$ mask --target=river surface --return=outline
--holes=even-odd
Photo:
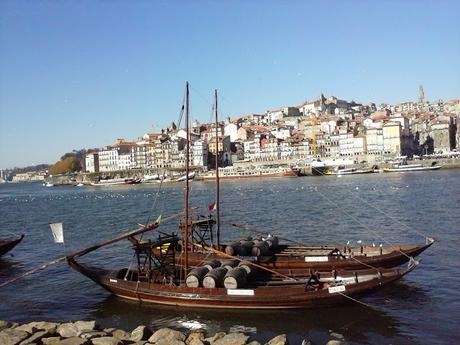
[[[421,256],[422,262],[418,268],[398,282],[360,300],[369,306],[356,303],[317,310],[259,311],[208,310],[158,306],[127,301],[115,297],[62,262],[0,289],[0,319],[22,322],[37,320],[65,321],[95,318],[102,326],[119,327],[129,331],[141,323],[157,328],[165,326],[181,329],[203,328],[211,335],[218,331],[244,331],[262,342],[285,332],[292,344],[297,345],[305,338],[321,344],[333,338],[343,339],[350,344],[452,344],[460,342],[460,170],[442,170],[431,172],[405,173],[231,181],[221,182],[221,217],[307,243],[341,243],[361,241],[368,244],[425,243],[424,235],[434,236],[438,241]],[[39,184],[2,184],[0,188],[0,238],[23,233],[27,236],[14,250],[0,259],[0,282],[35,268],[46,262],[112,237],[154,219],[161,213],[163,217],[178,212],[183,206],[183,184],[126,186],[116,187],[60,187],[46,188]],[[114,267],[128,265],[132,257],[128,242],[123,242],[88,255],[91,263]],[[214,201],[214,183],[193,181],[191,185],[191,204],[205,213],[208,205]],[[53,242],[49,223],[64,222],[65,246]],[[236,239],[244,235],[238,229],[222,226],[224,240]],[[177,225],[172,223],[163,228],[175,230]]]

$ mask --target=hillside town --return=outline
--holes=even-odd
[[[436,154],[443,155],[460,150],[460,99],[432,102],[425,101],[423,87],[420,85],[418,102],[406,102],[394,105],[384,104],[377,106],[373,104],[365,105],[331,96],[327,98],[321,94],[319,99],[277,109],[268,110],[262,114],[250,114],[228,118],[216,125],[194,122],[191,129],[191,165],[195,168],[204,171],[214,167],[216,156],[221,167],[248,163],[252,165],[301,164],[312,160],[337,159],[344,158],[356,161],[365,161],[372,165],[398,156],[418,157]],[[185,153],[186,131],[174,124],[158,133],[148,133],[133,141],[119,139],[113,144],[86,155],[85,164],[85,172],[109,172],[136,169],[183,169],[185,165]],[[214,140],[217,132],[218,140]]]

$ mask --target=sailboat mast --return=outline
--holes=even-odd
[[[215,88],[215,126],[216,148],[216,158],[215,162],[216,176],[216,220],[217,232],[216,230],[217,238],[217,249],[220,250],[220,197],[219,192],[220,194],[219,185],[219,151],[218,128],[218,104],[217,91]]]
[[[185,192],[185,227],[184,231],[185,263],[184,268],[186,274],[188,271],[188,264],[189,256],[188,258],[189,244],[189,177],[188,179],[189,173],[189,150],[190,142],[189,119],[189,84],[187,80],[186,85],[186,107],[185,111],[186,133],[186,145],[185,164],[186,162],[185,181],[186,185]]]

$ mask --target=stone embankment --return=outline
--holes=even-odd
[[[120,329],[99,327],[96,321],[80,321],[64,323],[58,323],[42,321],[23,324],[5,321],[0,321],[0,344],[5,345],[131,345],[248,345],[262,345],[262,343],[243,333],[231,333],[219,332],[212,336],[207,336],[204,331],[199,330],[186,333],[168,328],[163,328],[152,330],[146,326],[140,325],[130,332]],[[298,345],[289,342],[287,335],[279,335],[269,341],[264,345]],[[326,345],[340,345],[345,343],[339,340],[329,340]],[[299,345],[315,345],[310,341],[305,339]]]

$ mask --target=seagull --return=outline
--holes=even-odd
[[[362,240],[358,240],[357,243],[360,244],[362,243]]]
[[[372,243],[372,246],[375,247],[375,243]]]

